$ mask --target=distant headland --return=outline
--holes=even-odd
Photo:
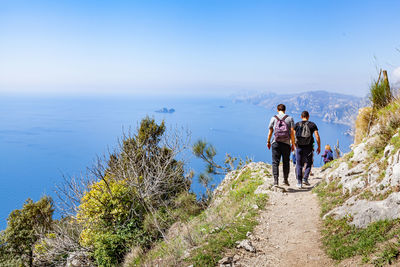
[[[175,112],[175,109],[171,108],[169,109],[165,107],[162,107],[164,108],[155,111],[155,112],[160,113],[167,113],[171,114]]]

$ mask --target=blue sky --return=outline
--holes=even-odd
[[[236,0],[128,1],[35,1],[1,0],[0,5],[0,93],[87,94],[101,93],[112,94],[128,93],[137,94],[217,94],[224,95],[245,90],[266,90],[282,92],[295,92],[309,90],[324,90],[361,95],[365,95],[378,67],[388,69],[393,81],[400,78],[400,36],[399,1],[268,1]]]

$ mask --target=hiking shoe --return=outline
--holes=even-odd
[[[302,183],[305,185],[310,186],[310,182],[309,184],[308,180],[306,180]]]
[[[301,189],[302,188],[302,184],[297,184],[297,188]]]
[[[289,186],[290,186],[290,185],[288,181],[289,180],[284,180],[283,183],[284,185]]]

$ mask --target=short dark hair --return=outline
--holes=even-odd
[[[277,106],[277,110],[280,111],[281,111],[285,112],[286,110],[286,106],[284,104],[280,104]]]
[[[301,113],[301,117],[304,118],[309,118],[309,112],[308,111],[304,111]]]

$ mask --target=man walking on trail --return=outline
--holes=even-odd
[[[294,122],[293,118],[285,114],[286,108],[284,104],[279,104],[277,107],[278,114],[272,117],[269,124],[269,131],[267,143],[268,149],[272,149],[272,167],[274,179],[274,185],[277,186],[279,185],[279,166],[281,158],[283,162],[283,174],[284,178],[283,183],[288,186],[289,186],[288,178],[290,169],[290,155],[291,151],[294,151],[295,145],[295,141]],[[272,134],[274,134],[274,138],[271,143]]]
[[[314,133],[317,143],[318,147],[316,151],[318,155],[321,151],[320,138],[318,131],[317,125],[309,120],[309,115],[308,111],[303,111],[301,115],[302,121],[296,123],[295,127],[296,143],[296,165],[297,187],[302,189],[302,184],[309,185],[308,178],[310,174],[313,162],[314,144],[314,140],[313,135]],[[305,169],[303,174],[303,167],[305,164]]]

